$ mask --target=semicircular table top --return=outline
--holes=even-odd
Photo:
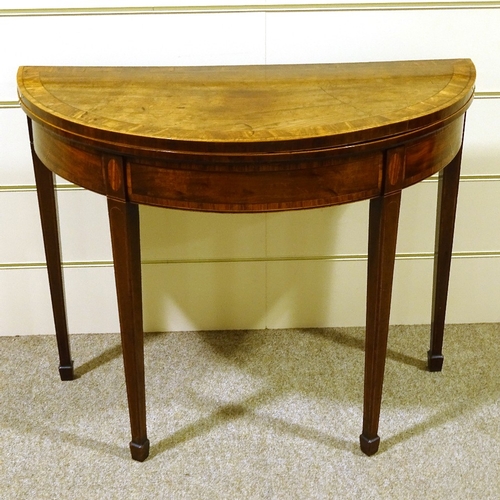
[[[173,150],[196,151],[215,148],[224,152],[247,150],[252,145],[252,151],[286,148],[288,152],[296,141],[298,147],[324,148],[356,143],[360,140],[379,139],[411,131],[445,119],[463,108],[472,97],[475,74],[474,66],[469,59],[412,61],[373,63],[198,67],[21,67],[17,78],[21,105],[34,118],[82,136],[96,137],[94,130],[100,130],[100,140],[126,142],[128,136],[141,136],[145,148],[149,145]]]

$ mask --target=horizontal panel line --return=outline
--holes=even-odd
[[[18,101],[0,101],[0,109],[9,109],[20,108],[20,105]]]
[[[487,182],[500,181],[500,173],[498,174],[465,174],[460,177],[460,182]],[[20,185],[0,185],[0,193],[5,192],[36,192],[36,185],[32,184],[22,184]],[[75,184],[67,183],[69,184],[60,184],[56,185],[56,191],[80,191],[85,189]],[[433,182],[433,183],[438,182],[438,177],[436,175],[424,180],[420,182],[424,183]]]
[[[495,91],[487,92],[480,92],[476,91],[474,94],[474,99],[480,99],[478,100],[485,99],[496,99],[500,98],[500,92],[493,92]]]
[[[36,192],[36,186],[33,184],[23,184],[21,185],[0,185],[0,193],[5,192]],[[74,191],[83,190],[85,189],[74,184],[56,184],[56,191]]]
[[[68,261],[63,263],[62,267],[70,269],[73,268],[86,268],[109,267],[113,267],[113,261]],[[0,270],[35,269],[45,269],[46,267],[45,262],[14,262],[12,263],[0,263]]]
[[[460,177],[460,182],[475,182],[496,181],[500,181],[500,174],[487,174],[483,175],[479,174],[475,175],[473,174],[467,175],[467,174]]]
[[[341,254],[343,255],[321,256],[292,256],[233,258],[209,259],[147,259],[142,261],[142,266],[151,265],[210,264],[257,263],[296,262],[342,262],[363,261],[367,261],[367,254]],[[100,261],[69,261],[63,262],[63,268],[67,269],[78,268],[92,268],[113,267],[113,261],[109,260],[104,260]],[[456,259],[500,258],[500,251],[463,251],[453,253],[453,258]],[[27,269],[42,269],[46,268],[45,262],[31,262],[23,263],[15,262],[13,263],[0,263],[0,270]],[[407,261],[416,260],[430,260],[434,258],[433,252],[423,252],[419,253],[398,253],[395,260],[403,260]]]
[[[106,7],[84,8],[51,8],[29,9],[0,9],[0,17],[30,17],[53,16],[87,16],[110,15],[136,15],[210,13],[237,13],[260,12],[266,13],[279,12],[339,11],[367,10],[371,11],[386,10],[432,10],[483,9],[500,9],[500,1],[485,1],[481,2],[467,1],[442,2],[403,2],[393,3],[389,2],[365,3],[329,3],[275,4],[261,5],[257,4],[241,5],[173,6],[143,7]]]
[[[340,254],[338,255],[316,256],[288,256],[266,257],[255,257],[227,259],[168,259],[162,260],[158,259],[152,260],[143,260],[142,265],[175,264],[199,264],[222,263],[229,263],[262,262],[266,263],[281,262],[315,262],[322,261],[326,262],[333,261],[341,262],[352,261],[367,261],[367,254]],[[495,258],[500,257],[500,251],[480,251],[478,252],[457,252],[453,253],[453,258]],[[423,252],[421,253],[400,253],[396,254],[396,260],[413,260],[434,259],[434,252]]]
[[[460,183],[467,182],[487,182],[500,181],[500,173],[498,174],[465,174],[460,176]],[[420,183],[430,183],[428,182],[434,183],[438,182],[438,176],[437,174],[424,180]]]

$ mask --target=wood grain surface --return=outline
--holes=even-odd
[[[412,61],[375,63],[205,67],[20,67],[18,77],[18,87],[21,104],[32,117],[79,135],[93,137],[92,130],[99,129],[101,140],[129,142],[131,136],[161,140],[148,143],[177,151],[200,151],[218,149],[225,152],[238,151],[265,151],[285,148],[289,152],[294,141],[302,149],[350,144],[360,141],[373,140],[411,131],[445,119],[465,106],[472,96],[475,71],[470,59],[456,60]]]

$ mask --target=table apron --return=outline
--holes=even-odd
[[[41,161],[56,174],[80,186],[104,195],[110,195],[107,179],[110,169],[122,168],[123,188],[115,197],[134,203],[201,211],[230,212],[256,212],[301,209],[334,205],[369,199],[408,187],[436,173],[450,163],[460,149],[463,133],[464,115],[460,115],[454,121],[421,137],[412,134],[411,140],[395,143],[393,137],[388,141],[389,147],[384,148],[382,140],[372,149],[365,144],[339,149],[297,152],[275,155],[193,155],[165,153],[165,158],[150,157],[146,151],[143,156],[129,156],[74,140],[60,134],[46,125],[33,122],[34,149]]]

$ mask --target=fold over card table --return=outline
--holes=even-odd
[[[185,210],[240,213],[308,209],[369,200],[369,233],[363,430],[360,439],[362,452],[372,456],[379,448],[378,427],[381,403],[399,210],[402,190],[439,172],[432,322],[428,361],[431,372],[442,369],[442,345],[465,116],[473,97],[475,68],[469,59],[371,63],[212,67],[20,67],[18,74],[19,99],[28,120],[60,361],[60,374],[63,381],[74,378],[69,345],[62,278],[56,203],[53,178],[54,173],[82,187],[107,196],[132,439],[130,445],[132,457],[142,462],[149,454],[146,421],[140,246],[138,208],[140,204]]]

